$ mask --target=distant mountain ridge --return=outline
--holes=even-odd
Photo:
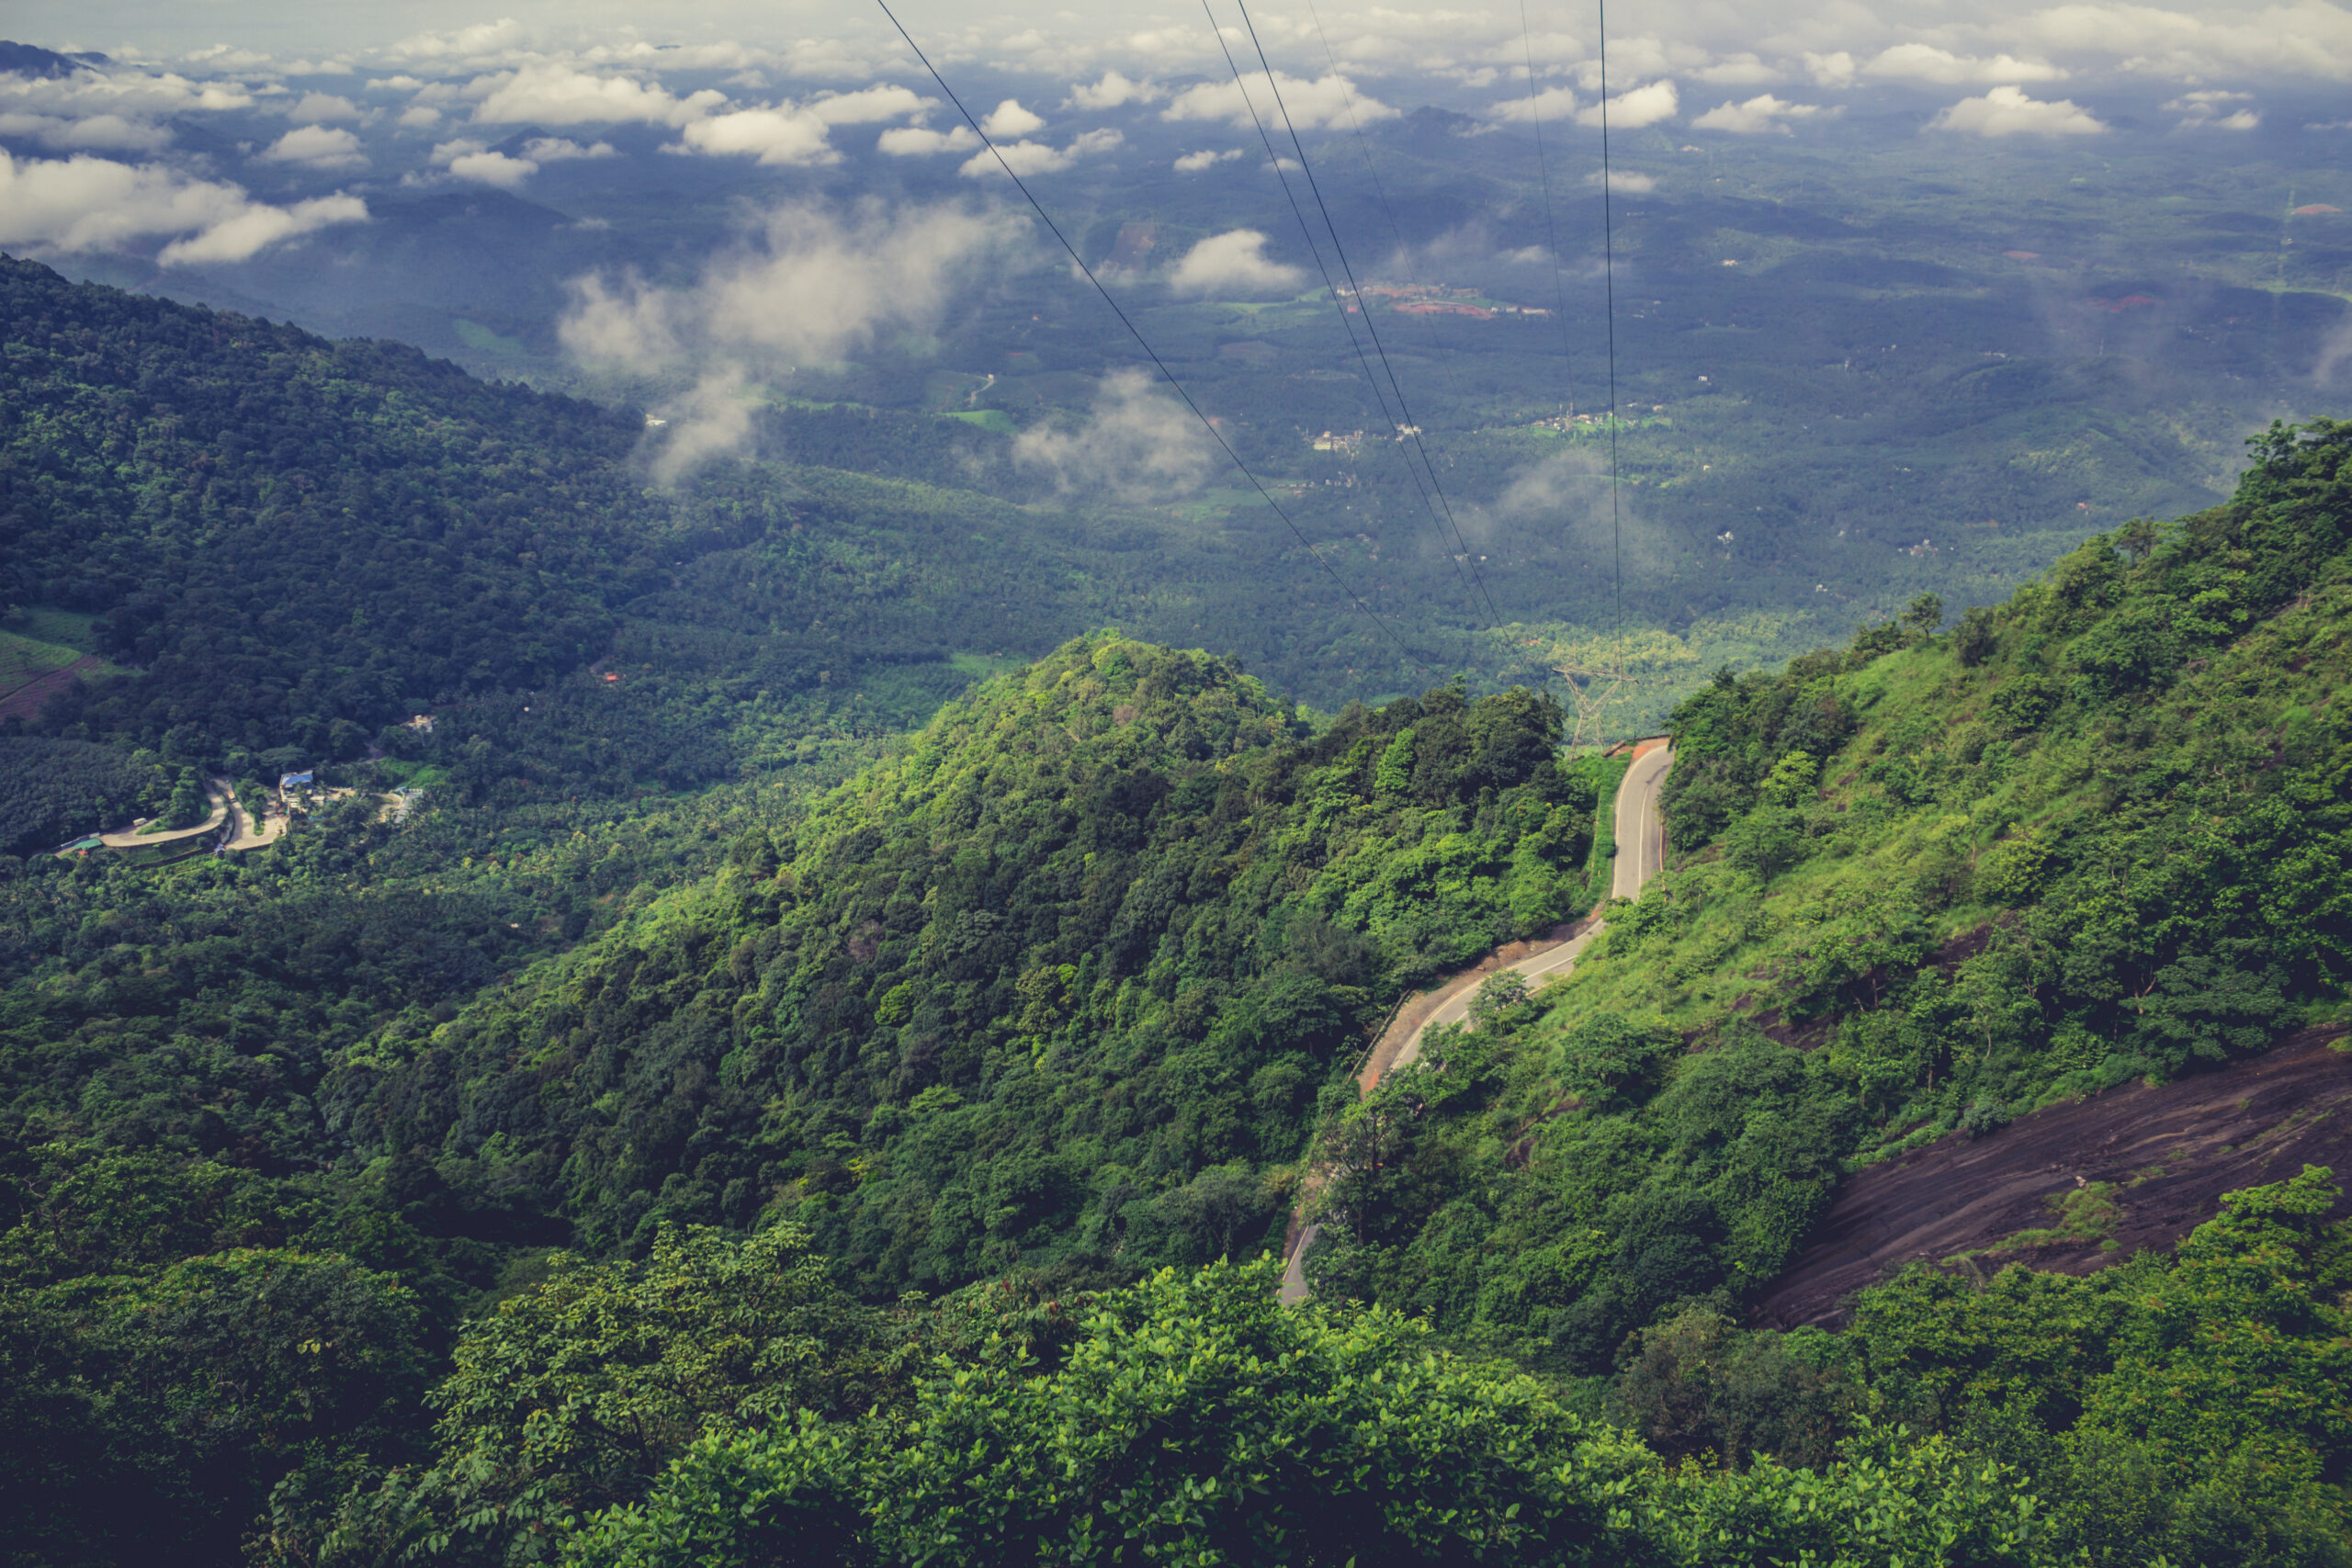
[[[52,79],[69,76],[78,70],[112,63],[105,53],[91,51],[62,53],[38,46],[0,39],[0,73]]]

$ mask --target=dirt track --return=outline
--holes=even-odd
[[[67,665],[47,671],[0,697],[0,718],[14,716],[32,721],[47,702],[85,674],[102,668],[105,662],[95,656],[85,654]]]
[[[2075,1104],[2052,1107],[1980,1140],[1956,1134],[1903,1158],[1867,1168],[1849,1179],[1806,1248],[1758,1303],[1755,1321],[1780,1327],[1842,1323],[1852,1295],[1905,1261],[1951,1258],[2057,1223],[2051,1201],[2092,1182],[2113,1182],[2120,1215],[2103,1246],[2097,1236],[1979,1257],[1972,1266],[1989,1272],[2012,1260],[2068,1273],[2089,1273],[2148,1247],[2166,1247],[2216,1213],[2222,1192],[2286,1179],[2308,1164],[2331,1167],[2352,1186],[2352,1055],[2330,1048],[2340,1030],[2295,1035],[2261,1056],[2162,1086],[2128,1085]]]

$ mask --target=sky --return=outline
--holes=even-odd
[[[2067,79],[2108,73],[2195,86],[2256,88],[2273,78],[2352,82],[2352,12],[2317,0],[2269,5],[2000,4],[1863,4],[1859,0],[1671,0],[1622,9],[1614,38],[1628,67],[1737,85],[1904,77],[1952,84]],[[6,25],[18,40],[183,60],[216,47],[284,65],[297,61],[490,66],[528,55],[620,54],[634,43],[675,43],[784,70],[876,71],[904,58],[879,10],[808,0],[675,6],[657,14],[608,0],[511,6],[486,22],[482,7],[426,1],[361,6],[204,0],[140,3],[15,0]],[[1134,75],[1210,64],[1215,52],[1199,18],[1185,7],[1010,7],[984,14],[942,0],[907,0],[899,17],[946,61],[986,61],[1008,69],[1074,74],[1114,67]],[[1484,72],[1524,67],[1519,7],[1321,6],[1320,24],[1346,68],[1370,75],[1426,73],[1472,82]],[[1592,6],[1533,4],[1526,11],[1540,66],[1581,60],[1592,42]],[[1316,28],[1304,6],[1266,5],[1255,14],[1262,30],[1301,42]]]
[[[788,170],[838,165],[848,156],[934,162],[977,182],[996,179],[996,165],[876,7],[807,0],[673,6],[655,14],[611,0],[516,6],[500,15],[432,0],[353,6],[266,0],[14,0],[2,25],[17,41],[109,56],[63,75],[0,75],[0,248],[45,258],[120,253],[162,268],[241,263],[339,225],[365,223],[386,191],[488,186],[526,194],[553,165],[662,153]],[[2023,143],[2292,135],[2304,155],[2333,164],[2352,130],[2352,9],[2323,0],[2262,5],[1804,0],[1658,0],[1618,9],[1608,49],[1611,124],[1705,138],[1806,137],[1895,99],[1913,108],[1924,135]],[[1243,156],[1249,110],[1205,18],[1182,7],[1013,7],[985,13],[944,0],[903,0],[899,16],[951,81],[989,84],[972,108],[1017,173],[1042,177],[1133,155],[1146,126],[1181,140],[1154,152],[1187,176]],[[1412,9],[1338,0],[1263,0],[1249,14],[1300,130],[1341,129],[1436,104],[1501,125],[1534,119],[1594,124],[1602,107],[1595,6],[1546,4]],[[1236,0],[1212,0],[1227,46],[1250,66],[1256,56]],[[1198,263],[1233,273],[1270,265],[1239,238]],[[616,301],[606,323],[652,340],[687,329],[630,317]]]

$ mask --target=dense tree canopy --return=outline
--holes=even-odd
[[[1210,1258],[1255,1242],[1277,1214],[1320,1102],[1396,996],[1499,941],[1546,929],[1589,906],[1594,827],[1611,765],[1556,763],[1557,710],[1524,691],[1472,701],[1453,687],[1376,712],[1352,710],[1315,738],[1228,661],[1097,637],[950,707],[903,755],[822,801],[782,840],[747,834],[718,880],[430,1032],[397,1026],[354,1052],[325,1091],[332,1118],[365,1150],[462,1160],[571,1218],[596,1247],[627,1246],[662,1219],[745,1224],[763,1213],[797,1216],[873,1290],[953,1285],[1018,1263],[1091,1270]]]
[[[1946,1136],[1989,1137],[2055,1098],[2219,1066],[2341,1012],[2347,974],[2347,426],[2272,430],[2231,505],[2104,536],[1947,635],[1936,601],[1774,674],[1722,675],[1676,712],[1672,865],[1556,987],[1485,989],[1472,1017],[1359,1103],[1357,1057],[1399,998],[1489,950],[1587,912],[1607,884],[1617,761],[1566,755],[1548,697],[1453,684],[1330,718],[1276,697],[1230,658],[1078,629],[1112,599],[1218,648],[1273,603],[1318,630],[1291,666],[1380,692],[1400,677],[1347,608],[1268,573],[1261,547],[1207,526],[1091,521],[946,488],[969,457],[1017,497],[996,430],[800,410],[769,424],[896,479],[769,464],[651,487],[636,416],[471,379],[414,354],[87,288],[0,261],[0,597],[129,665],[0,739],[0,1519],[11,1562],[296,1564],[1034,1561],[2341,1564],[2346,1559],[2346,1240],[2326,1172],[2242,1194],[2179,1248],[2089,1278],[1914,1269],[1865,1297],[1848,1333],[1749,1331],[1741,1310],[1803,1242],[1850,1168]],[[201,817],[216,773],[248,804],[305,762],[363,792],[241,855],[40,852],[131,814]],[[1302,1199],[1325,1221],[1310,1308],[1278,1310],[1263,1251]]]

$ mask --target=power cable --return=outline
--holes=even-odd
[[[1565,309],[1565,292],[1555,216],[1548,174],[1548,161],[1543,136],[1541,109],[1532,55],[1532,34],[1525,0],[1521,0],[1522,39],[1526,62],[1529,116],[1533,133],[1544,212],[1555,301],[1555,311],[1559,322],[1562,348],[1564,378],[1566,382],[1571,410],[1574,400],[1569,330]]]
[[[884,0],[875,1],[910,48],[1071,259],[1160,374],[1264,502],[1357,610],[1377,626],[1408,660],[1434,675],[1437,670],[1411,652],[1392,626],[1347,584],[1240,457],[1112,296],[959,97],[955,93]]]
[[[1366,331],[1387,375],[1404,421],[1404,431],[1409,434],[1426,468],[1448,525],[1452,528],[1472,578],[1498,627],[1503,621],[1485,586],[1423,441],[1419,423],[1412,418],[1400,381],[1395,375],[1369,309],[1363,310]],[[1301,165],[1351,290],[1361,301],[1363,295],[1304,148],[1279,89],[1279,85],[1247,9],[1246,0],[1236,0]]]
[[[1622,639],[1622,534],[1618,445],[1618,399],[1614,329],[1613,277],[1613,220],[1607,82],[1606,0],[1596,0],[1599,39],[1600,83],[1600,122],[1603,166],[1601,186],[1603,199],[1605,309],[1607,330],[1607,379],[1609,400],[1609,440],[1612,537],[1612,557],[1618,563],[1620,634]]]
[[[1619,419],[1614,326],[1612,186],[1608,113],[1605,0],[1596,0],[1600,34],[1599,60],[1600,74],[1599,112],[1603,167],[1601,184],[1604,220],[1604,266],[1609,404],[1610,461],[1613,550],[1622,557],[1618,446]],[[1685,521],[1680,527],[1697,556],[1704,559],[1705,548]]]
[[[1408,284],[1418,282],[1409,247],[1386,194],[1346,78],[1340,73],[1336,56],[1313,0],[1306,0],[1325,52],[1331,75],[1340,87],[1341,96],[1373,188],[1385,216]],[[1433,349],[1442,353],[1444,346],[1439,338],[1434,317],[1424,315],[1416,317]]]
[[[1542,127],[1542,116],[1532,52],[1532,31],[1525,0],[1521,0],[1523,50],[1526,66],[1529,113],[1538,163],[1555,288],[1555,310],[1560,324],[1564,380],[1567,382],[1569,406],[1573,411],[1574,401],[1570,337],[1566,313],[1560,248]],[[1612,602],[1618,674],[1623,673],[1624,618],[1623,596],[1622,550],[1612,536]],[[1614,503],[1615,472],[1612,447],[1612,536],[1615,532]],[[1611,437],[1614,441],[1613,370],[1613,343],[1612,339],[1612,376]]]
[[[1265,126],[1249,95],[1243,77],[1216,22],[1207,0],[1203,0],[1204,11],[1227,61],[1236,85],[1279,180],[1306,242],[1365,377],[1380,406],[1383,420],[1399,432],[1410,418],[1400,420],[1390,411],[1388,400],[1348,315],[1348,306],[1329,271],[1282,164],[1283,161],[1274,147]],[[1471,581],[1464,575],[1463,559],[1444,540],[1445,522],[1410,455],[1404,452],[1400,445],[1399,454],[1440,536],[1440,543],[1465,592],[1472,591]],[[1272,84],[1272,72],[1268,71],[1268,82]],[[1491,614],[1493,608],[1490,599],[1487,607]],[[1401,444],[1401,432],[1396,438]]]

